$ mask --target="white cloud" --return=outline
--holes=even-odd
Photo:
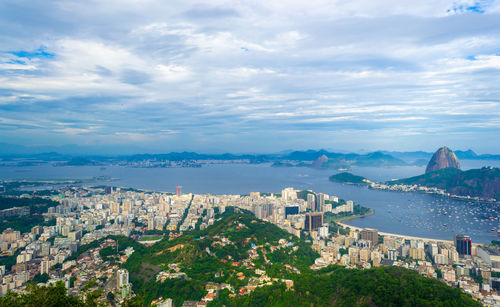
[[[412,128],[410,135],[420,135],[432,130],[442,134],[465,127],[479,136],[486,129],[498,134],[499,102],[498,76],[500,69],[500,13],[498,2],[445,0],[412,2],[392,0],[374,1],[337,1],[325,0],[274,2],[265,1],[243,2],[219,0],[203,5],[191,2],[149,0],[147,3],[132,1],[93,2],[66,1],[37,8],[45,17],[43,21],[30,19],[19,11],[0,12],[0,110],[4,125],[11,127],[31,124],[50,134],[87,137],[88,141],[102,141],[104,130],[118,142],[149,142],[159,136],[172,139],[182,131],[186,144],[231,132],[252,136],[253,130],[266,130],[270,137],[302,129],[312,131],[312,138],[327,127],[333,132],[358,131],[390,132],[399,127]],[[65,118],[72,124],[49,126],[54,123],[63,123]],[[479,5],[479,13],[470,8]],[[151,131],[140,130],[151,126]]]

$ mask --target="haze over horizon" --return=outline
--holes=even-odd
[[[465,150],[470,148],[479,153],[500,154],[500,114],[500,1],[393,1],[327,1],[323,0],[276,2],[255,1],[251,3],[217,0],[206,3],[187,1],[116,1],[0,1],[0,147],[5,151],[21,148],[74,148],[101,154],[188,151],[211,153],[230,152],[270,153],[290,149],[325,149],[351,152],[384,150],[433,152],[442,146]]]

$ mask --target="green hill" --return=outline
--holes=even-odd
[[[293,290],[287,291],[284,284],[277,284],[257,289],[249,295],[231,298],[225,292],[215,301],[208,306],[319,306],[483,306],[478,302],[474,301],[471,296],[456,288],[452,288],[437,280],[424,277],[414,271],[397,267],[382,267],[365,270],[349,269],[337,266],[330,266],[320,271],[307,273],[296,276]]]
[[[162,296],[172,298],[176,306],[181,305],[184,300],[200,300],[205,294],[205,284],[209,282],[230,284],[234,289],[246,286],[251,278],[259,277],[254,270],[260,269],[265,271],[271,277],[283,277],[290,273],[290,269],[285,264],[295,267],[299,270],[306,270],[319,255],[310,248],[305,242],[272,224],[257,219],[252,215],[241,212],[235,212],[233,208],[228,208],[215,224],[202,231],[194,231],[172,240],[165,239],[150,247],[135,252],[124,265],[130,272],[130,280],[133,284],[134,291],[142,297],[144,303],[148,304],[154,299]],[[180,278],[169,278],[162,282],[155,279],[159,272],[172,272],[176,270],[187,275]],[[279,243],[279,239],[284,239],[289,244],[285,245]]]
[[[331,181],[340,182],[350,184],[367,184],[370,182],[365,178],[360,176],[354,175],[348,172],[341,172],[343,173],[336,174],[329,177],[330,182]]]
[[[414,185],[414,184],[423,186],[440,188],[445,190],[449,193],[456,195],[476,197],[500,199],[500,168],[482,167],[484,168],[464,171],[454,168],[447,168],[432,172],[426,174],[405,179],[398,180],[387,182],[391,185],[396,184]]]

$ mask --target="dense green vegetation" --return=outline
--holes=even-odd
[[[47,208],[56,206],[60,203],[49,199],[37,197],[26,198],[12,197],[0,197],[0,210],[9,209],[9,208],[26,206],[30,207],[30,211],[33,215],[33,213],[45,213],[47,210]]]
[[[58,205],[58,202],[52,200],[38,197],[27,198],[11,197],[0,197],[0,210],[8,209],[10,208],[26,206],[30,208],[30,215],[26,216],[16,216],[1,218],[0,228],[0,232],[8,228],[11,228],[23,232],[27,232],[31,231],[31,228],[38,225],[43,226],[50,226],[55,225],[55,219],[53,220],[45,221],[41,213],[45,213],[49,207],[53,207]]]
[[[115,260],[115,259],[118,254],[115,246],[108,246],[104,248],[103,247],[100,251],[99,249],[99,254],[103,261],[106,261]]]
[[[348,269],[336,266],[331,266],[317,272],[307,272],[294,276],[294,290],[287,291],[284,284],[279,283],[257,289],[249,295],[241,296],[232,298],[228,296],[228,292],[223,291],[217,300],[209,304],[209,306],[334,306],[481,306],[481,304],[473,300],[471,296],[434,279],[426,278],[413,271],[397,267],[383,267],[366,270]]]
[[[262,254],[257,258],[253,260],[256,266],[263,266],[271,277],[282,277],[285,271],[283,265],[287,263],[306,271],[318,255],[303,241],[270,223],[258,220],[250,214],[242,212],[235,212],[235,208],[229,207],[224,214],[218,216],[220,220],[206,229],[187,232],[182,236],[172,240],[164,239],[152,246],[135,252],[124,265],[130,272],[130,279],[134,287],[134,291],[142,297],[144,304],[148,304],[152,300],[161,296],[173,298],[175,305],[180,305],[185,299],[200,300],[205,294],[204,286],[206,282],[228,283],[237,288],[246,285],[250,276],[255,276],[254,271],[239,264],[234,266],[232,262],[239,262],[248,257],[250,249],[254,246],[265,246],[268,251],[267,257],[270,262],[266,263]],[[164,282],[156,282],[155,276],[160,271],[171,271],[168,265],[173,263],[178,264],[180,271],[186,273],[189,279],[180,278],[168,279]],[[299,246],[298,250],[294,251],[292,246],[270,252],[270,245],[277,245],[280,238],[293,242],[293,246]],[[215,241],[220,241],[223,237],[228,239],[233,243],[224,245],[213,245]],[[235,275],[240,272],[247,277],[241,280]]]
[[[464,171],[454,168],[447,168],[439,170],[422,175],[400,180],[391,181],[387,183],[393,185],[393,184],[418,185],[443,189],[452,194],[457,195],[500,199],[500,168],[482,167],[484,168]]]
[[[329,180],[339,182],[351,184],[369,184],[366,180],[366,178],[352,174],[347,172],[341,172],[343,173],[336,174],[329,177]]]
[[[354,204],[353,207],[353,214],[356,215],[363,215],[369,213],[371,209],[368,208],[357,204]]]
[[[146,248],[141,244],[136,242],[130,238],[122,236],[107,236],[109,237],[102,238],[80,246],[76,253],[75,253],[66,259],[67,261],[74,260],[78,259],[81,255],[85,253],[91,249],[99,247],[104,241],[108,239],[112,239],[118,242],[118,252],[122,251],[129,246],[133,247],[135,251],[136,250],[140,251]],[[116,246],[111,248],[103,248],[106,249],[100,257],[107,257],[118,254],[116,251]]]
[[[28,283],[26,289],[26,293],[21,294],[14,292],[10,292],[5,296],[0,298],[0,306],[10,306],[14,307],[21,306],[37,307],[41,306],[48,307],[58,307],[99,306],[96,300],[99,293],[91,293],[87,294],[85,302],[81,298],[68,295],[63,283],[59,282],[54,285],[50,285],[46,287],[38,285],[34,283]]]
[[[30,232],[32,227],[37,226],[54,226],[56,223],[56,219],[52,219],[45,221],[44,217],[37,214],[35,215],[19,217],[6,217],[1,219],[0,228],[0,232],[8,228],[15,230],[22,232],[20,233]]]
[[[46,283],[49,279],[49,275],[47,273],[43,273],[43,274],[38,273],[36,274],[35,274],[32,280],[33,282],[38,283]]]
[[[25,187],[36,187],[41,186],[47,184],[45,182],[37,181],[27,181],[21,180],[23,181],[7,181],[2,183],[4,189],[0,191],[0,193],[4,195],[15,196],[19,196],[25,194],[30,194],[33,196],[46,196],[55,195],[60,193],[54,190],[39,190],[39,189],[31,191],[23,191],[22,188]]]

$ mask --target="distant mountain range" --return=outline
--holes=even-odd
[[[326,150],[310,150],[306,151],[294,151],[289,153],[273,154],[202,154],[194,152],[174,152],[163,154],[140,154],[130,155],[108,156],[89,155],[83,156],[66,155],[53,152],[37,154],[21,155],[0,155],[1,160],[5,162],[16,161],[23,158],[22,166],[42,161],[47,162],[57,162],[62,165],[70,165],[74,166],[83,165],[104,165],[110,163],[137,163],[143,161],[197,161],[201,160],[232,161],[241,160],[251,163],[274,163],[273,166],[281,167],[298,166],[311,166],[323,168],[348,168],[351,166],[400,166],[409,165],[409,163],[385,153],[379,152],[375,152],[367,154],[358,154],[352,153],[346,154],[324,151]]]
[[[382,151],[383,153],[388,154],[408,162],[413,162],[421,159],[428,160],[432,157],[433,153],[431,152],[418,151],[412,152],[385,151]],[[500,160],[500,155],[488,154],[484,154],[480,155],[476,154],[473,150],[469,149],[470,150],[463,151],[459,150],[455,150],[454,152],[458,159],[475,160]]]
[[[161,154],[101,155],[79,154],[62,154],[58,152],[31,153],[22,146],[18,146],[15,151],[4,143],[0,143],[0,163],[16,161],[17,165],[28,165],[39,162],[56,162],[62,165],[103,165],[111,163],[138,163],[142,161],[151,161],[155,162],[168,161],[188,161],[205,160],[228,161],[243,160],[248,163],[273,163],[273,166],[280,167],[312,166],[322,168],[347,169],[353,166],[369,166],[376,167],[416,165],[424,166],[433,154],[421,151],[413,152],[398,152],[378,151],[365,154],[332,152],[324,150],[288,151],[272,154],[233,154],[229,153],[217,154],[205,154],[193,152],[173,152]],[[500,160],[500,155],[478,155],[471,150],[454,152],[459,159],[471,159]]]

